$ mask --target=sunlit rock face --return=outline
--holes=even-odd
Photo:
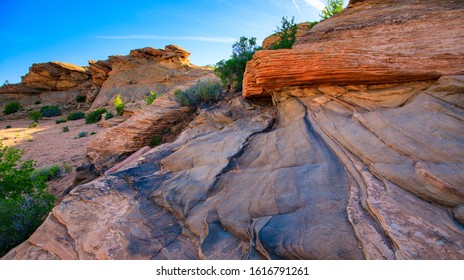
[[[3,259],[464,259],[464,121],[463,24],[464,6],[462,1],[366,1],[353,1],[345,12],[321,23],[300,38],[292,50],[258,52],[248,66],[244,84],[246,97],[266,96],[266,100],[234,98],[202,111],[174,141],[144,152],[143,156],[97,179],[74,188],[52,212],[41,227],[25,242],[8,253]],[[127,131],[146,124],[140,119],[140,124],[131,122],[125,127]],[[114,137],[124,131],[115,129],[107,137]],[[144,118],[151,119],[156,114],[147,112]]]

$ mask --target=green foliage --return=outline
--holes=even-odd
[[[81,119],[85,118],[85,113],[84,113],[80,111],[76,112],[73,112],[68,115],[67,118],[68,121]]]
[[[52,165],[54,166],[46,167],[41,169],[35,170],[32,172],[31,176],[33,180],[37,180],[40,177],[44,179],[46,180],[44,181],[50,181],[56,179],[60,177],[62,172],[60,167],[58,166]]]
[[[110,119],[114,117],[112,113],[111,112],[107,112],[105,115],[105,120],[106,120]]]
[[[86,96],[84,95],[79,95],[77,96],[76,97],[76,102],[82,103],[86,101]]]
[[[83,138],[88,136],[87,132],[79,132],[75,138],[73,139],[76,139]]]
[[[157,94],[152,91],[150,91],[149,95],[145,97],[144,98],[145,101],[147,105],[151,105],[155,100],[157,98]]]
[[[41,110],[40,110],[44,118],[45,117],[52,117],[59,116],[61,115],[61,111],[59,107],[60,106],[54,105],[48,105],[43,107],[42,106]]]
[[[41,100],[38,100],[33,103],[36,105],[38,105],[42,103]]]
[[[233,46],[233,52],[230,59],[226,60],[222,60],[215,64],[215,68],[214,73],[219,77],[221,81],[223,86],[228,89],[233,89],[236,91],[240,91],[242,87],[243,78],[247,62],[251,59],[256,51],[261,48],[256,46],[256,38],[253,37],[249,39],[246,37],[241,37],[239,41],[235,42]]]
[[[66,173],[70,173],[72,172],[72,168],[70,164],[66,163],[63,165],[64,172]]]
[[[55,198],[47,192],[47,186],[43,177],[32,177],[33,170],[34,161],[22,161],[24,150],[19,150],[13,147],[4,147],[0,141],[0,256],[5,255],[8,251],[28,238],[42,222],[50,210],[52,209]]]
[[[122,99],[120,94],[118,94],[115,99],[113,103],[114,103],[115,109],[118,115],[122,116],[125,106],[125,104]]]
[[[94,131],[89,134],[91,135],[96,135],[98,133]]]
[[[108,111],[104,108],[99,108],[101,109],[97,109],[87,114],[86,119],[86,124],[91,124],[99,122],[101,119],[103,114],[107,112]]]
[[[37,122],[35,122],[31,123],[28,127],[29,128],[35,128],[39,125],[38,124]]]
[[[63,128],[62,126],[62,132],[64,133],[69,132],[69,127],[68,126],[64,126]]]
[[[11,84],[10,83],[8,80],[5,80],[2,86],[3,87],[5,87]]]
[[[68,121],[65,119],[57,119],[59,120],[55,120],[56,125],[57,124],[65,123]]]
[[[150,145],[148,145],[152,148],[157,146],[161,144],[162,142],[162,138],[158,135],[154,135],[156,136],[153,136],[150,142]]]
[[[221,84],[218,80],[214,79],[204,79],[196,82],[196,84],[185,90],[176,90],[174,93],[175,98],[181,105],[186,106],[203,106],[210,105],[220,99],[222,92],[222,88]]]
[[[43,118],[42,113],[40,111],[36,110],[29,112],[29,118],[35,122],[37,122]]]
[[[296,36],[297,28],[298,28],[294,21],[294,17],[293,16],[290,22],[286,17],[282,17],[281,23],[281,27],[277,27],[276,33],[279,37],[279,40],[271,45],[271,49],[275,50],[278,49],[291,49],[296,40]]]
[[[15,101],[14,101],[7,104],[6,105],[3,112],[6,116],[7,115],[18,112],[22,107],[19,102]]]
[[[343,0],[327,0],[326,5],[326,7],[322,10],[322,14],[319,15],[321,19],[322,20],[323,20],[327,19],[340,12],[343,10],[343,4],[344,4]]]
[[[8,129],[12,127],[11,125],[8,125],[4,128],[7,129]]]

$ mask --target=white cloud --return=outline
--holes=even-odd
[[[293,3],[297,9],[300,15],[303,16],[300,8],[295,1],[296,0],[292,0]]]
[[[307,4],[312,6],[319,10],[323,10],[325,7],[325,3],[320,0],[305,0],[305,1]]]
[[[200,41],[204,42],[225,43],[234,43],[236,40],[236,38],[226,37],[216,37],[194,36],[166,36],[150,35],[137,34],[133,35],[129,35],[107,36],[95,36],[95,38],[100,39],[123,40],[167,40],[190,41]]]

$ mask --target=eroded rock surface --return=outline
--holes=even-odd
[[[347,73],[343,63],[339,75],[350,78],[333,83],[324,83],[311,72],[313,68],[302,68],[298,75],[291,67],[271,69],[273,65],[261,60],[264,65],[247,70],[247,81],[255,80],[259,90],[256,94],[271,96],[277,113],[268,105],[236,98],[201,112],[175,141],[155,148],[134,159],[104,176],[75,188],[52,212],[41,227],[25,242],[8,253],[5,259],[464,259],[464,172],[464,75],[449,75],[463,70],[462,43],[462,26],[441,21],[452,17],[458,22],[462,21],[462,1],[366,1],[354,1],[347,11],[313,28],[321,36],[316,41],[302,35],[295,50],[277,51],[266,60],[312,61],[305,49],[324,41],[335,42],[339,31],[342,45],[350,38],[360,40],[340,52],[334,51],[332,62],[316,64],[337,77],[334,61],[345,54],[360,62],[365,61],[362,56],[351,56],[353,47],[364,53],[369,32],[391,35],[388,51],[379,44],[370,46],[383,59],[397,51],[398,59],[386,60],[392,75],[379,68],[377,74],[387,73],[371,84],[374,71],[368,77]],[[272,84],[265,68],[282,74]],[[450,27],[441,34],[432,31],[438,23]],[[422,29],[429,20],[434,25],[427,24],[428,39]],[[421,75],[433,68],[437,68],[433,75]],[[396,77],[399,73],[407,73],[405,81]],[[304,53],[296,59],[293,55],[301,49]],[[265,56],[262,51],[251,64]],[[371,56],[375,66],[379,61],[377,56]],[[339,24],[346,15],[348,25]]]

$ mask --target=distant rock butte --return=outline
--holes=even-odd
[[[29,239],[9,252],[3,259],[344,259],[464,259],[464,82],[462,52],[464,1],[366,0],[352,2],[344,12],[321,23],[301,36],[292,50],[258,52],[248,65],[245,82],[246,96],[268,96],[272,98],[247,100],[241,97],[224,100],[215,106],[201,111],[176,140],[149,150],[145,146],[153,133],[185,117],[189,113],[161,98],[156,108],[134,114],[129,120],[101,134],[98,141],[89,145],[89,172],[95,172],[94,165],[106,174],[94,180],[82,175],[82,184],[76,187],[52,211],[45,221]],[[137,150],[135,155],[111,169],[112,153],[121,158]],[[126,58],[120,69],[128,69],[137,63],[135,58]],[[121,70],[119,80],[136,70]],[[111,73],[103,86],[111,80]]]

